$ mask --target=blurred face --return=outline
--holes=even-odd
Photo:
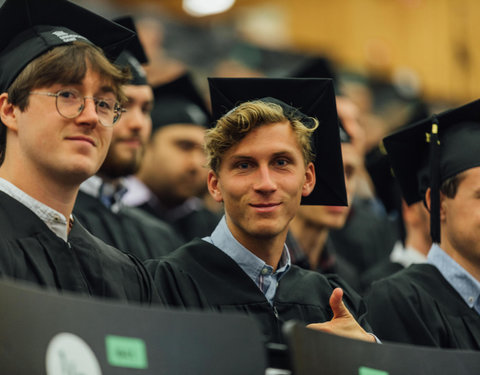
[[[241,141],[226,152],[222,158],[219,170],[217,175],[211,170],[208,176],[208,183],[209,191],[217,202],[224,202],[227,223],[232,233],[239,242],[246,244],[258,238],[272,239],[278,236],[286,236],[289,223],[296,213],[300,204],[301,197],[310,194],[315,184],[315,176],[312,162],[306,167],[294,132],[288,122],[264,125],[254,129]]]
[[[79,116],[72,119],[62,117],[57,111],[55,97],[43,95],[29,95],[29,106],[23,112],[17,107],[13,107],[11,115],[6,117],[2,109],[2,119],[10,130],[7,146],[7,155],[4,166],[13,163],[20,167],[24,173],[40,175],[61,183],[72,185],[79,184],[97,172],[105,157],[109,146],[112,134],[112,128],[101,125],[92,99],[85,99],[85,107]],[[81,84],[64,85],[60,84],[36,88],[32,92],[48,92],[55,93],[63,89],[75,89],[85,96],[116,99],[110,85],[101,79],[98,74],[88,69]],[[6,104],[2,100],[2,107]],[[9,153],[15,157],[9,157]]]
[[[157,130],[147,148],[144,161],[139,171],[138,176],[156,195],[165,206],[175,206],[180,204],[190,197],[195,196],[205,190],[206,178],[206,157],[203,149],[205,129],[197,125],[183,124],[164,126]]]
[[[100,170],[100,174],[106,177],[112,178],[116,178],[133,174],[137,172],[140,166],[151,131],[151,121],[150,114],[153,104],[153,93],[151,88],[147,85],[135,86],[137,85],[125,85],[124,90],[127,97],[128,101],[125,107],[127,111],[123,113],[120,119],[114,126],[111,144],[105,161]]]
[[[473,274],[480,275],[480,167],[476,167],[461,173],[465,176],[459,183],[457,192],[454,198],[448,198],[441,194],[441,226],[442,230],[441,247],[446,251],[459,263]]]
[[[341,143],[343,164],[345,176],[345,183],[349,205],[348,207],[340,206],[301,206],[298,215],[302,218],[317,226],[334,229],[338,229],[343,227],[348,216],[355,192],[357,184],[357,177],[360,166],[361,159],[356,150],[350,143]]]

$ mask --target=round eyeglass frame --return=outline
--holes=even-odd
[[[113,106],[113,121],[105,123],[105,119],[100,113],[98,109],[99,104],[106,101],[92,96],[82,96],[77,90],[69,89],[61,89],[55,93],[49,92],[42,92],[32,91],[28,94],[39,95],[43,95],[53,97],[55,97],[55,101],[57,112],[63,117],[68,119],[72,119],[78,117],[83,111],[85,107],[85,99],[91,99],[94,101],[96,113],[97,113],[100,124],[105,127],[113,127],[117,123],[121,116],[123,112],[127,112],[125,108],[123,108],[116,100]],[[80,105],[76,114],[72,116],[68,116],[60,111],[58,97],[63,93],[74,93],[81,101]]]

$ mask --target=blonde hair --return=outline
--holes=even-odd
[[[256,100],[243,103],[236,107],[218,120],[214,128],[207,130],[205,140],[205,147],[207,158],[207,165],[216,173],[218,173],[223,155],[233,146],[241,141],[248,133],[254,129],[264,125],[280,122],[289,122],[297,137],[298,143],[303,154],[305,165],[314,160],[315,156],[312,149],[310,141],[312,135],[314,131],[318,126],[318,119],[302,116],[297,110],[287,111],[278,104],[260,100]],[[312,127],[307,126],[306,121],[314,123]]]

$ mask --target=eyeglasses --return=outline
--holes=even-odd
[[[94,101],[97,115],[101,124],[106,127],[112,127],[119,119],[121,115],[125,111],[115,99],[111,98],[97,98],[90,96],[82,96],[76,89],[63,89],[56,93],[46,92],[30,92],[30,94],[51,96],[56,98],[56,107],[58,112],[61,116],[69,119],[73,119],[80,115],[85,107],[85,99],[91,99]]]

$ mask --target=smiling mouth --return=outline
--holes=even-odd
[[[280,206],[280,203],[262,203],[260,204],[250,204],[250,206],[254,208],[257,212],[269,212],[273,211]]]
[[[96,146],[95,142],[91,138],[83,136],[76,136],[74,137],[69,137],[65,138],[68,140],[75,141],[80,141],[88,143],[95,147],[97,147]]]

